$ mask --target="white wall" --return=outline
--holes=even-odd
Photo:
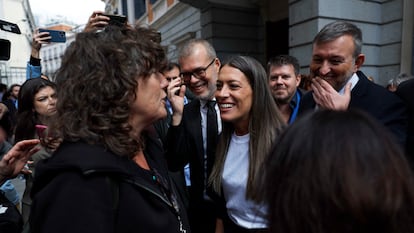
[[[31,45],[31,32],[28,20],[27,20],[25,12],[23,5],[25,0],[0,0],[0,19],[10,22],[15,23],[19,26],[22,34],[17,34],[6,32],[0,34],[0,38],[6,39],[11,41],[11,51],[10,60],[2,63],[8,75],[8,80],[0,80],[8,85],[15,83],[22,84],[25,80],[26,64],[30,57]]]

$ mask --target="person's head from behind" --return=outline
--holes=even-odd
[[[364,232],[385,232],[389,233],[406,232],[414,232],[414,190],[413,175],[407,162],[400,148],[386,129],[374,119],[365,113],[354,111],[341,112],[322,110],[300,118],[284,132],[280,136],[265,164],[264,171],[265,182],[262,187],[269,206],[269,212],[268,219],[271,232],[299,233]]]
[[[293,98],[300,83],[301,82],[300,67],[298,60],[294,57],[289,55],[280,55],[273,57],[268,61],[267,66],[268,81],[273,96],[277,104],[289,104],[292,99]]]
[[[56,114],[56,110],[57,96],[55,83],[41,78],[33,78],[25,81],[21,87],[18,98],[19,107],[17,111],[17,123],[15,131],[15,140],[20,141],[26,139],[32,139],[35,129],[35,124],[41,124],[48,125],[50,121]]]
[[[338,91],[342,88],[349,79],[362,65],[364,62],[366,56],[361,53],[362,47],[362,32],[356,25],[342,21],[338,21],[327,24],[316,36],[313,41],[313,45],[312,56],[310,66],[310,72],[313,77],[319,77],[326,80],[328,83]]]
[[[164,89],[168,84],[161,72],[165,70],[167,61],[165,53],[159,42],[159,33],[151,29],[138,26],[126,26],[121,28],[116,26],[107,26],[102,32],[89,32],[79,33],[75,41],[69,46],[64,55],[61,67],[57,72],[55,78],[58,89],[57,126],[63,139],[70,141],[82,140],[92,144],[100,144],[117,154],[123,156],[132,156],[138,151],[143,149],[143,143],[141,137],[141,132],[155,121],[166,116],[165,103],[166,94]]]
[[[181,76],[187,86],[197,99],[209,100],[213,98],[216,87],[216,83],[220,66],[220,62],[213,47],[208,41],[200,39],[193,39],[184,44],[180,49],[179,54],[179,62],[181,69]]]

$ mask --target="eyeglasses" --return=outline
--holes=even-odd
[[[186,72],[180,73],[180,75],[185,83],[189,83],[191,79],[192,75],[193,76],[198,79],[204,78],[206,74],[206,70],[213,64],[216,59],[215,57],[206,67],[202,68],[198,68],[194,70],[191,72]]]

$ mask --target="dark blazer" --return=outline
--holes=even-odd
[[[407,115],[406,108],[402,100],[395,95],[384,88],[368,80],[366,76],[360,71],[356,71],[359,78],[358,82],[351,92],[351,99],[348,109],[360,109],[365,111],[378,120],[394,134],[397,140],[401,145],[405,145],[407,132],[406,133]],[[310,110],[315,109],[315,102],[312,95],[313,92],[309,92],[303,96],[299,111],[299,116]]]
[[[205,188],[205,182],[204,153],[202,132],[200,106],[200,100],[194,100],[184,106],[183,117],[180,125],[176,126],[170,126],[167,136],[166,155],[168,166],[171,171],[177,171],[182,170],[184,166],[188,163],[190,164],[190,172],[191,186],[189,190],[189,211],[190,224],[192,227],[195,225],[200,228],[196,230],[193,228],[192,232],[213,232],[209,230],[204,229],[206,228],[214,227],[215,216],[215,212],[214,208],[210,209],[204,209],[209,206],[212,207],[211,203],[207,203],[203,196]],[[214,162],[214,156],[208,156],[209,163]],[[203,228],[200,224],[207,226]],[[204,219],[201,223],[199,219]],[[216,139],[218,143],[218,135]],[[198,218],[198,220],[192,220]],[[198,223],[193,222],[198,221]]]
[[[400,84],[397,89],[396,94],[405,102],[408,109],[409,120],[408,121],[408,131],[406,147],[406,151],[412,164],[414,169],[414,79],[410,79]]]
[[[187,163],[190,163],[191,188],[190,189],[190,200],[197,201],[201,201],[203,197],[205,173],[204,164],[204,153],[201,121],[200,104],[200,100],[195,100],[184,106],[183,116],[180,126],[170,126],[167,136],[167,149],[166,153],[168,166],[170,170],[175,171],[182,170]]]
[[[188,192],[185,178],[184,169],[183,169],[173,172],[169,172],[173,182],[177,188],[179,194],[185,206],[186,210],[188,210],[189,200],[189,196]],[[165,152],[166,148],[165,147],[167,143],[167,134],[172,120],[172,116],[169,110],[166,108],[167,112],[167,116],[165,118],[161,119],[154,123],[154,128],[157,134],[161,141]]]

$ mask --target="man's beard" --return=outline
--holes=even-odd
[[[291,101],[289,99],[291,98],[287,97],[283,97],[285,98],[278,97],[274,97],[275,102],[279,105],[280,104],[287,104]]]

